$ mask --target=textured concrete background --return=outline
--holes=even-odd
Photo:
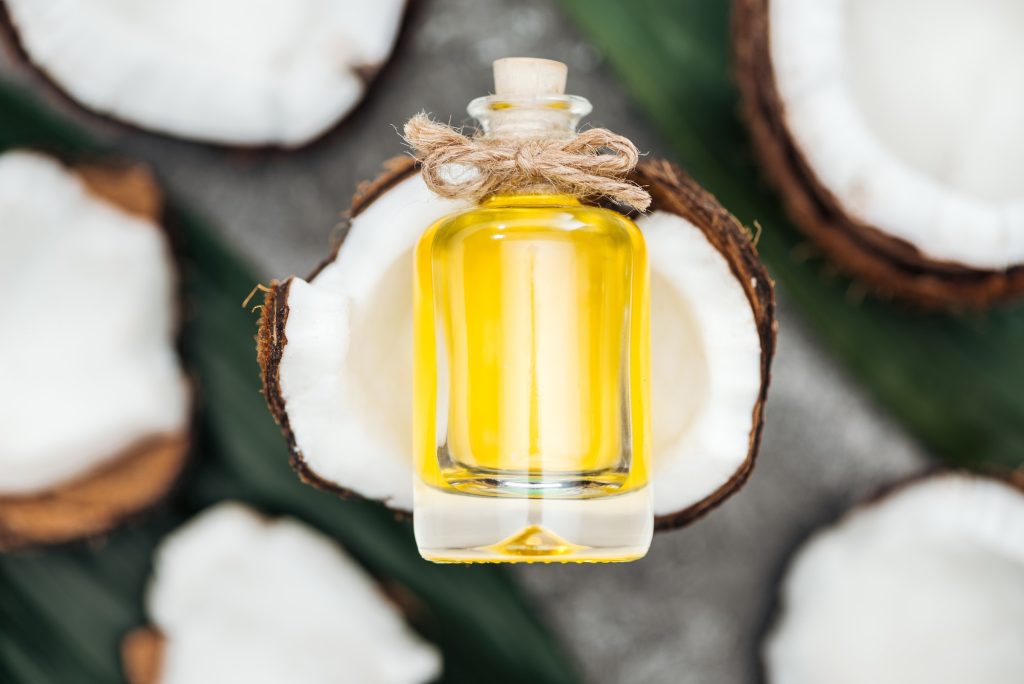
[[[758,641],[771,611],[775,584],[794,545],[845,507],[883,485],[924,468],[924,457],[897,427],[881,415],[804,330],[781,293],[780,335],[763,449],[749,485],[726,505],[690,529],[657,536],[648,559],[624,566],[524,568],[517,572],[575,657],[590,682],[741,684],[758,679]],[[670,154],[602,62],[552,3],[541,0],[418,0],[394,56],[361,108],[325,139],[307,149],[289,153],[247,153],[209,148],[131,131],[60,104],[66,113],[127,152],[154,165],[167,188],[206,215],[268,278],[308,272],[326,252],[337,221],[358,181],[373,176],[382,160],[402,151],[394,128],[421,108],[460,121],[466,102],[490,89],[489,63],[497,57],[521,54],[561,59],[570,65],[570,91],[586,95],[596,106],[590,121],[631,136],[640,148],[660,157]],[[0,78],[39,83],[0,57]]]

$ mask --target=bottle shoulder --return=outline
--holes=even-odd
[[[595,206],[576,203],[564,205],[523,206],[477,206],[442,218],[429,227],[421,239],[442,240],[482,233],[505,234],[529,233],[534,236],[546,232],[561,234],[575,232],[597,233],[627,237],[632,241],[643,239],[640,230],[631,218],[611,209]]]

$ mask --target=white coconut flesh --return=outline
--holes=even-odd
[[[298,522],[287,519],[269,521],[243,505],[229,502],[214,506],[169,536],[157,551],[146,603],[151,621],[164,638],[158,683],[163,684],[222,684],[227,681],[254,684],[325,684],[333,682],[358,682],[362,684],[419,684],[434,680],[441,671],[440,653],[411,630],[396,607],[382,594],[373,580],[330,539]]]
[[[346,115],[362,97],[367,86],[357,70],[378,68],[392,51],[406,0],[179,0],[171,3],[154,0],[6,0],[7,9],[28,58],[77,101],[96,111],[148,129],[180,137],[223,144],[298,146],[318,136]]]
[[[0,401],[0,494],[21,494],[50,489],[105,465],[108,461],[148,438],[184,433],[189,409],[189,392],[175,348],[176,309],[174,266],[164,232],[153,222],[128,213],[91,193],[77,176],[52,159],[34,153],[15,151],[0,156],[0,270],[6,278],[3,332],[0,338],[3,377]]]
[[[412,509],[412,250],[417,239],[432,222],[465,206],[431,194],[418,174],[399,182],[355,217],[336,258],[310,282],[294,277],[288,295],[287,341],[280,364],[280,388],[297,448],[307,466],[321,479],[400,509]],[[652,308],[652,397],[654,506],[657,516],[679,512],[713,494],[741,469],[748,456],[755,409],[762,384],[760,339],[749,300],[726,261],[695,226],[675,214],[657,211],[637,221],[647,241],[651,264]]]
[[[849,217],[911,244],[927,259],[985,270],[998,270],[1024,263],[1024,95],[1024,4],[1017,0],[936,0],[925,4],[914,0],[770,0],[770,56],[786,128],[817,179]]]
[[[780,616],[766,644],[766,665],[770,681],[779,684],[962,684],[969,681],[990,684],[1020,684],[1024,675],[1024,494],[1004,483],[960,475],[933,477],[853,512],[832,528],[818,534],[798,553],[784,581]]]

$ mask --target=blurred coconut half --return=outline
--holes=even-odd
[[[0,550],[65,541],[102,532],[163,497],[181,472],[188,451],[191,392],[176,351],[178,308],[175,267],[166,235],[155,219],[160,211],[160,194],[149,173],[138,167],[67,167],[41,154],[17,151],[0,154],[0,270],[7,280],[0,351],[4,366],[0,395]]]
[[[179,0],[175,2],[107,0],[4,0],[13,34],[28,59],[74,100],[94,111],[142,128],[178,137],[224,145],[296,147],[317,138],[348,114],[364,96],[367,86],[389,56],[398,33],[407,0]]]
[[[374,582],[332,540],[291,519],[267,520],[243,505],[228,502],[208,510],[171,535],[158,548],[145,606],[153,625],[129,633],[122,648],[125,671],[131,684],[223,684],[230,681],[251,684],[320,684],[326,682],[358,682],[362,684],[421,684],[435,679],[442,670],[439,652],[415,634]]]
[[[412,509],[412,249],[429,224],[466,206],[431,194],[410,159],[394,160],[385,174],[364,187],[353,203],[346,239],[312,276],[276,283],[266,295],[258,342],[266,398],[292,449],[292,464],[306,481],[341,494],[380,500],[401,512]],[[652,316],[652,404],[655,511],[659,528],[686,524],[727,498],[748,479],[760,442],[775,332],[773,290],[747,233],[734,218],[682,171],[665,161],[648,161],[640,165],[634,180],[649,188],[654,200],[652,212],[636,219],[647,240],[651,266]]]
[[[1024,493],[997,480],[952,474],[916,481],[849,514],[835,526],[817,534],[797,554],[784,580],[779,614],[764,649],[768,681],[780,684],[960,684],[968,682],[991,684],[1020,684],[1024,675]]]
[[[1016,0],[937,0],[924,6],[916,0],[735,0],[734,35],[738,78],[749,128],[765,170],[780,191],[792,218],[838,264],[878,291],[930,306],[980,307],[1024,292],[1024,95],[1024,4]]]

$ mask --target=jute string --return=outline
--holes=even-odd
[[[443,197],[479,201],[493,194],[512,193],[542,184],[550,185],[558,191],[582,197],[604,197],[641,212],[649,207],[651,199],[647,191],[625,178],[638,162],[639,153],[631,141],[606,129],[588,129],[569,139],[469,137],[449,125],[438,123],[421,113],[411,118],[404,127],[404,136],[421,165],[423,178],[430,189]],[[475,173],[451,173],[453,169],[475,169]]]

